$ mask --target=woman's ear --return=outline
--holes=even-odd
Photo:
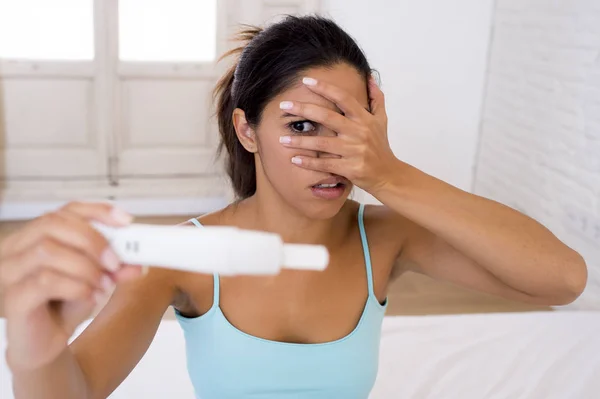
[[[238,108],[236,108],[233,112],[232,120],[238,139],[247,151],[252,153],[256,153],[257,149],[256,136],[254,131],[247,122],[244,111]]]

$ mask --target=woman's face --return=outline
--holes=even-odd
[[[292,157],[299,155],[315,157],[332,157],[334,155],[312,151],[286,148],[280,144],[279,137],[291,135],[335,136],[337,133],[321,125],[290,114],[280,108],[279,104],[283,101],[289,101],[314,104],[340,112],[335,104],[306,88],[301,82],[303,77],[310,77],[330,83],[344,90],[354,97],[368,110],[369,102],[366,82],[353,67],[346,64],[340,64],[333,67],[309,69],[298,77],[298,83],[271,100],[264,109],[261,120],[255,131],[257,150],[257,178],[259,190],[266,189],[282,197],[284,201],[310,218],[321,219],[331,218],[338,213],[352,189],[351,183],[343,177],[299,168],[291,162]]]

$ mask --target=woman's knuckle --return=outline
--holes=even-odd
[[[369,150],[368,146],[364,145],[359,148],[359,153],[361,157],[363,163],[364,163],[364,159],[367,157]]]
[[[91,294],[92,288],[85,284],[74,284],[69,287],[73,296],[73,297],[80,298],[87,296]]]
[[[82,201],[76,200],[75,201],[71,201],[69,202],[61,208],[63,210],[69,212],[71,212],[84,206],[86,203]]]
[[[329,147],[329,142],[326,138],[322,137],[320,137],[316,139],[316,146],[318,150],[327,150]]]
[[[76,209],[80,206],[80,202],[78,201],[71,201],[59,209],[60,212],[67,212],[72,213],[74,209]]]
[[[37,273],[36,280],[39,287],[43,289],[51,287],[55,282],[55,276],[51,271],[44,269],[42,269]]]
[[[56,250],[56,245],[52,241],[52,240],[48,238],[44,238],[38,242],[35,246],[35,254],[38,259],[44,260],[55,256]]]
[[[60,216],[58,212],[49,212],[41,216],[41,222],[48,227],[63,223],[64,221],[62,217],[63,216]]]
[[[338,100],[341,102],[346,102],[350,99],[350,95],[346,92],[338,92],[337,95]]]

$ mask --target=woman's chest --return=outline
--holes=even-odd
[[[371,244],[372,273],[370,272],[359,236],[354,240],[334,251],[330,251],[331,261],[327,269],[322,272],[285,270],[275,276],[221,276],[216,285],[212,276],[187,274],[182,275],[178,284],[181,293],[175,306],[184,316],[195,317],[207,313],[216,301],[227,322],[236,329],[252,336],[274,341],[302,343],[318,343],[334,341],[350,334],[356,327],[363,313],[369,294],[369,278],[374,284],[376,297],[380,302],[384,300],[393,261],[392,253],[383,246]]]

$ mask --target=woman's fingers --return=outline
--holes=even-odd
[[[346,162],[342,159],[336,158],[319,158],[304,156],[294,156],[291,161],[294,165],[307,169],[327,173],[343,176],[349,179],[351,178],[343,174],[345,169]]]
[[[52,270],[82,281],[98,289],[107,289],[111,283],[111,279],[100,264],[82,253],[71,249],[51,238],[46,238],[34,245],[31,250],[25,251],[10,258],[6,258],[0,271],[0,287],[8,287],[24,279],[42,269]]]
[[[113,278],[117,283],[133,280],[137,278],[141,277],[148,272],[148,268],[143,266],[137,265],[124,265],[120,270],[113,274]]]
[[[387,118],[386,110],[385,105],[385,96],[377,84],[374,78],[370,76],[368,85],[369,89],[370,105],[372,114],[377,117],[382,116],[383,118]]]
[[[75,214],[84,219],[97,221],[114,227],[124,226],[130,224],[132,220],[132,216],[118,208],[110,204],[106,203],[76,202],[70,202],[60,210]]]
[[[289,148],[302,149],[331,154],[340,157],[346,155],[346,142],[339,137],[317,136],[283,136],[279,139],[282,145]]]
[[[44,268],[13,285],[8,288],[5,294],[5,311],[9,319],[14,314],[26,315],[33,311],[40,306],[44,305],[50,301],[92,301],[97,291],[95,287],[84,281],[76,279],[52,269]]]
[[[2,252],[3,256],[22,252],[37,245],[38,243],[50,240],[58,242],[82,253],[99,263],[108,271],[115,272],[120,269],[120,261],[114,252],[109,247],[105,238],[85,220],[65,212],[57,212],[47,214],[40,218],[33,221],[21,231],[10,237],[2,244]]]
[[[355,97],[346,91],[332,84],[322,81],[314,79],[306,76],[303,80],[304,85],[312,91],[318,94],[336,104],[338,108],[340,108],[349,119],[359,119],[370,112],[364,108],[357,100]]]
[[[310,103],[306,103],[297,101],[282,101],[280,104],[280,109],[285,111],[289,114],[305,118],[310,121],[318,123],[337,133],[346,133],[352,130],[352,122],[341,114],[330,109],[322,106]]]

